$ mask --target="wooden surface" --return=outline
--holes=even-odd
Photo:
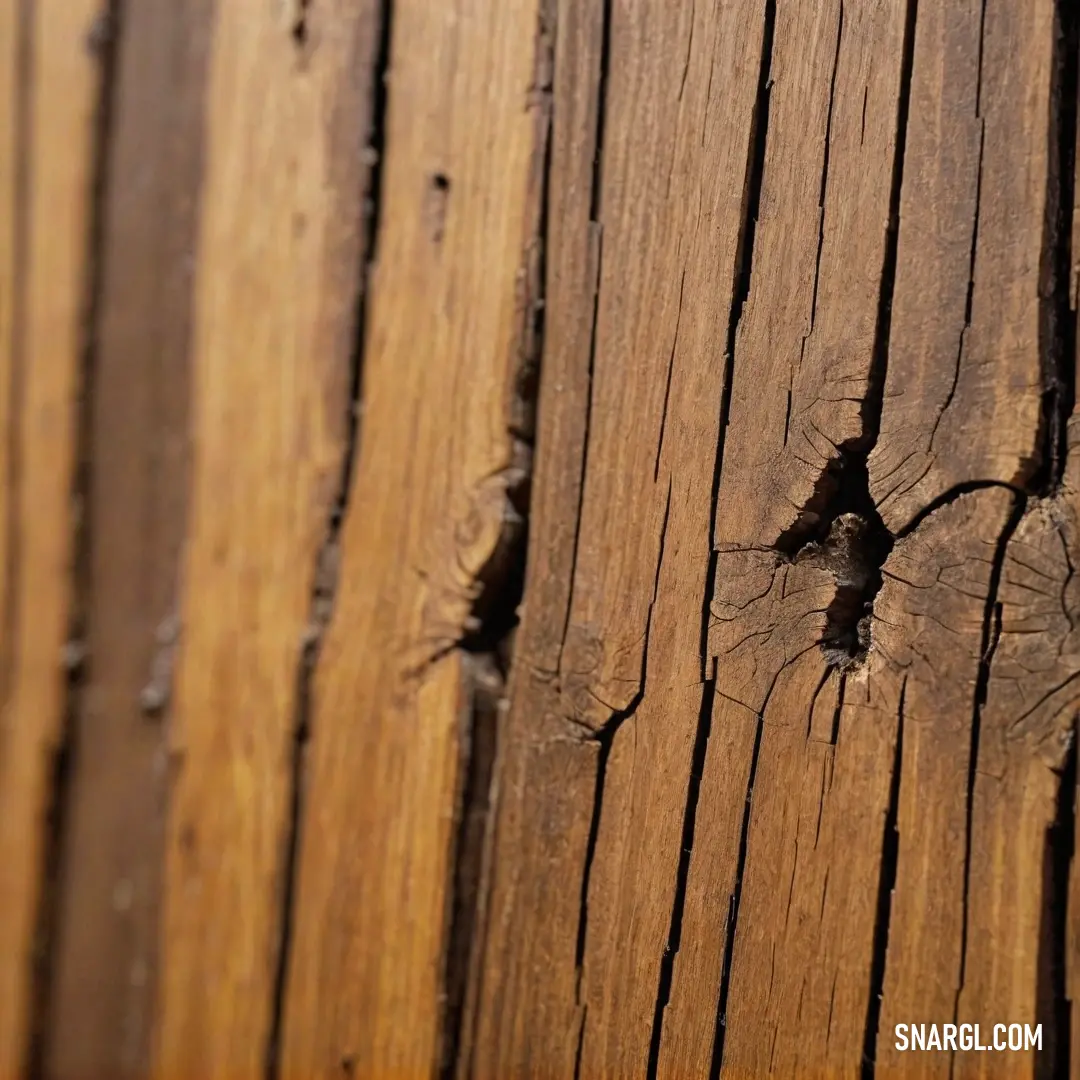
[[[0,411],[4,424],[0,468],[3,477],[0,593],[3,614],[0,660],[0,958],[0,1076],[14,1076],[29,1045],[41,996],[42,932],[51,903],[56,809],[53,779],[65,724],[65,649],[72,626],[74,543],[80,510],[73,500],[84,315],[89,302],[88,229],[91,218],[99,67],[84,41],[96,6],[88,0],[44,0],[31,6],[7,4],[0,18],[0,170],[0,335]]]
[[[1074,212],[1080,19],[1066,2],[763,0],[653,4],[638,0],[316,0],[73,3],[21,0],[0,7],[0,957],[0,1078],[381,1077],[1051,1077],[1080,1075],[1076,719],[1080,703],[1080,425],[1074,410],[1080,219]],[[1041,1051],[901,1053],[893,1027],[906,1024],[1041,1024]]]

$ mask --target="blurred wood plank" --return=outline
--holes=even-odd
[[[87,669],[77,698],[56,937],[46,1070],[55,1080],[136,1079],[147,1075],[156,969],[159,886],[166,781],[164,724],[168,722],[169,665],[172,659],[181,543],[184,535],[188,446],[189,346],[204,88],[210,9],[207,0],[127,5],[115,33],[115,55],[104,203],[89,423],[89,589],[83,616]],[[147,687],[161,695],[161,709],[147,709],[142,700]]]
[[[0,633],[0,957],[0,1076],[19,1076],[27,1049],[33,997],[32,982],[55,758],[61,738],[66,699],[63,654],[71,619],[72,555],[77,516],[72,501],[78,385],[86,302],[99,67],[86,38],[98,9],[97,0],[38,0],[5,4],[0,19],[0,307],[0,415],[4,422],[0,583],[3,611]]]
[[[388,100],[376,256],[365,328],[362,419],[353,481],[341,536],[341,575],[334,616],[316,670],[298,873],[297,909],[287,988],[282,1070],[285,1077],[432,1076],[439,1063],[456,814],[472,711],[473,665],[460,643],[475,630],[486,587],[501,589],[500,566],[516,533],[514,499],[527,471],[519,382],[529,361],[547,119],[547,48],[537,0],[485,0],[446,11],[423,0],[394,3],[387,82]]]
[[[298,682],[317,560],[328,528],[346,451],[350,357],[361,256],[361,200],[368,166],[365,154],[377,28],[374,4],[337,1],[310,8],[242,2],[216,5],[211,30],[191,349],[191,476],[180,613],[182,625],[169,736],[172,779],[167,823],[159,989],[153,1068],[158,1077],[262,1075],[269,1053],[284,902]]]

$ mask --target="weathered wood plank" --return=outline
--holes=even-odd
[[[1009,583],[1011,535],[1025,498],[999,485],[1040,483],[1039,467],[1051,467],[1047,423],[1042,416],[1049,346],[1044,339],[1046,219],[1053,179],[1048,145],[1055,39],[1053,4],[1018,6],[992,2],[921,10],[916,33],[911,119],[901,208],[898,262],[881,436],[870,462],[871,487],[887,525],[919,537],[946,513],[979,501],[982,507],[935,544],[936,551],[893,573],[927,589],[946,586],[956,593],[948,600],[925,593],[920,603],[941,625],[938,640],[914,653],[906,690],[898,817],[899,844],[881,1011],[877,1066],[889,1075],[952,1076],[953,1053],[904,1056],[893,1048],[894,1023],[947,1020],[987,1024],[1031,1021],[1037,1008],[1045,830],[1055,815],[1056,782],[1028,745],[1005,737],[1016,712],[1003,678],[995,679],[988,663],[1007,665],[1016,645],[998,629],[1024,620]],[[999,1065],[976,1053],[956,1058],[958,1074],[981,1075]],[[1010,1059],[1010,1075],[1033,1075],[1031,1057]],[[955,499],[959,484],[1000,486]],[[932,671],[920,704],[917,672]],[[936,563],[949,569],[931,583],[925,571]],[[922,523],[918,516],[936,502],[947,504]]]
[[[389,56],[388,105],[375,261],[364,334],[363,409],[355,470],[341,536],[341,576],[334,615],[315,675],[295,926],[286,995],[282,1072],[286,1076],[430,1075],[439,1061],[455,823],[472,692],[469,657],[460,645],[483,621],[484,585],[500,588],[499,567],[515,529],[516,499],[529,449],[520,439],[519,378],[528,362],[547,124],[547,52],[536,0],[486,0],[447,14],[422,0],[394,4]]]
[[[644,1075],[660,1034],[654,1026],[666,944],[670,938],[690,773],[702,706],[701,619],[708,575],[710,510],[724,376],[723,351],[741,239],[765,4],[675,9],[616,4],[606,28],[597,16],[559,6],[553,144],[574,154],[570,179],[561,179],[582,223],[587,211],[603,231],[594,343],[582,326],[581,308],[547,305],[539,450],[548,483],[570,489],[583,463],[552,455],[561,417],[580,417],[581,400],[555,395],[548,356],[561,372],[565,348],[576,351],[575,371],[592,371],[579,541],[548,564],[541,556],[562,527],[551,506],[540,504],[531,523],[537,554],[530,567],[502,752],[492,869],[493,885],[473,1072],[479,1076],[571,1074],[576,1063],[581,1075]],[[596,206],[585,202],[592,126],[587,95],[603,61],[605,97]],[[552,286],[583,251],[579,233],[551,231]],[[542,608],[552,575],[568,583],[571,593],[563,618]],[[585,56],[574,53],[570,33],[584,22],[580,44]]]
[[[119,27],[108,154],[96,316],[89,442],[89,587],[82,619],[87,662],[73,720],[74,755],[64,818],[68,821],[57,922],[46,1071],[53,1078],[144,1077],[148,1071],[157,949],[159,884],[166,773],[164,730],[168,709],[181,542],[183,537],[188,439],[188,350],[209,3],[169,1],[129,6]]]
[[[676,958],[672,1002],[665,1028],[668,1074],[705,1073],[712,1065],[734,1075],[859,1070],[870,981],[878,872],[895,734],[898,688],[868,690],[851,686],[864,646],[856,632],[875,567],[865,548],[876,543],[871,522],[843,515],[870,514],[862,466],[874,436],[882,290],[887,288],[887,231],[895,197],[908,21],[906,4],[875,9],[836,4],[779,9],[769,71],[770,95],[761,195],[748,296],[735,340],[731,412],[725,440],[714,538],[718,551],[709,645],[716,664],[716,693],[684,913],[684,948]],[[877,827],[852,829],[857,813]]]
[[[532,485],[526,584],[508,689],[509,708],[501,725],[483,888],[490,890],[488,919],[478,943],[458,1074],[487,1078],[525,1069],[552,1076],[572,1075],[577,1047],[570,1039],[551,1040],[550,1034],[578,1030],[576,943],[569,940],[567,926],[577,928],[581,903],[580,879],[589,837],[589,816],[577,812],[593,796],[598,749],[563,737],[558,672],[571,595],[589,414],[592,346],[601,235],[594,214],[604,23],[601,3],[560,4],[554,14],[552,113],[545,247],[545,319],[537,423],[537,455]],[[529,869],[547,866],[555,887]],[[534,726],[557,737],[536,739],[530,734]],[[545,1017],[544,1025],[533,1025],[535,1015]],[[576,876],[577,888],[564,886]]]
[[[98,7],[94,0],[37,0],[32,4],[5,4],[0,19],[0,235],[0,416],[4,421],[2,558],[0,588],[3,605],[0,657],[0,957],[0,1076],[19,1076],[28,1047],[36,926],[41,898],[54,761],[61,739],[66,696],[62,656],[69,629],[74,521],[71,499],[75,445],[76,401],[86,287],[98,67],[84,40]]]
[[[1072,568],[1080,558],[1078,423],[1070,422],[1069,471],[1061,491],[1049,499],[1033,501],[1006,545],[994,621],[996,635],[985,704],[981,710],[977,761],[971,791],[971,827],[963,982],[957,1005],[959,1021],[986,1025],[1001,1021],[1044,1025],[1044,1048],[1048,1062],[1065,1032],[1057,1030],[1052,997],[1064,993],[1064,924],[1055,923],[1067,898],[1053,893],[1065,884],[1057,878],[1054,828],[1063,799],[1073,800],[1074,791],[1060,791],[1067,759],[1073,748],[1080,691],[1080,643],[1073,628],[1078,607]],[[992,1067],[974,1055],[958,1058],[957,1076],[993,1076]],[[1037,1076],[1036,1055],[1029,1049],[1022,1055],[1010,1055],[1011,1075]]]
[[[170,737],[173,780],[168,814],[155,1061],[156,1076],[257,1075],[264,1069],[271,1033],[289,829],[297,679],[317,558],[326,532],[346,449],[346,409],[362,228],[360,201],[367,165],[362,150],[367,129],[376,37],[374,5],[338,3],[293,10],[291,5],[218,4],[212,24],[191,353],[191,459],[190,500],[180,610],[182,625]]]
[[[912,113],[903,199],[889,367],[880,442],[870,463],[870,481],[887,523],[896,530],[959,483],[1032,482],[1044,451],[1040,407],[1044,379],[1040,369],[1042,229],[1048,193],[1053,4],[990,4],[922,12],[917,30]],[[880,1029],[943,1016],[987,1024],[1031,1018],[1038,946],[1031,934],[1030,906],[1040,904],[1040,875],[1027,879],[1011,915],[1013,926],[995,932],[993,911],[1021,866],[999,848],[1034,839],[1048,796],[1033,785],[1006,819],[996,817],[993,777],[1002,777],[999,706],[992,691],[984,705],[985,652],[995,644],[993,622],[1005,544],[1022,501],[1009,513],[993,506],[967,523],[968,542],[958,534],[942,540],[936,562],[954,566],[967,543],[982,546],[983,575],[976,586],[941,576],[959,595],[933,612],[947,632],[926,656],[935,678],[921,707],[907,686],[899,820],[900,841]],[[879,1067],[918,1076],[949,1076],[952,1054],[919,1056],[916,1066],[893,1050],[892,1038],[882,1037],[878,1052]],[[983,607],[981,630],[952,612],[967,589]],[[1012,992],[1003,996],[985,960],[1010,956]],[[958,1058],[960,1069],[991,1068],[975,1056]],[[1001,490],[980,497],[1007,501],[1015,498]],[[1030,765],[1022,751],[1014,767],[1026,774]]]

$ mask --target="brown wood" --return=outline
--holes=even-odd
[[[64,649],[70,630],[76,507],[72,505],[82,321],[88,297],[88,237],[94,157],[93,123],[98,96],[99,67],[84,40],[96,9],[91,0],[43,0],[35,4],[5,4],[0,20],[0,220],[0,414],[4,423],[0,469],[3,489],[0,570],[3,621],[0,654],[0,958],[0,1077],[16,1076],[28,1052],[39,952],[40,907],[46,901],[53,769],[61,741],[65,709]]]
[[[0,957],[0,1077],[450,1078],[1045,1077],[1080,1075],[1076,722],[1080,707],[1080,422],[1076,417],[1079,14],[1065,0],[721,0],[717,4],[605,0],[194,0],[91,4],[17,0],[0,5],[0,651]],[[978,1025],[985,1044],[999,1023],[1041,1026],[1042,1046],[1011,1053],[901,1050],[896,1025]]]
[[[364,329],[363,409],[355,468],[341,535],[340,577],[333,618],[315,676],[298,871],[297,907],[286,993],[283,1075],[423,1075],[438,1057],[456,814],[470,721],[473,674],[462,645],[515,530],[514,496],[527,464],[516,398],[536,293],[536,246],[546,125],[545,44],[534,0],[489,0],[462,10],[445,26],[424,0],[394,6],[377,243]],[[351,826],[334,843],[324,843],[328,823],[348,820]]]
[[[256,1075],[264,1068],[271,1038],[287,864],[297,687],[317,557],[326,532],[345,453],[351,329],[359,263],[365,138],[375,29],[371,6],[328,4],[308,13],[303,35],[285,7],[219,4],[212,17],[190,359],[192,460],[173,710],[169,727],[171,784],[169,793],[154,1070],[162,1078],[198,1075]]]
[[[89,588],[83,616],[86,671],[77,694],[72,736],[74,742],[65,817],[68,822],[57,923],[47,1073],[56,1078],[143,1077],[148,1069],[156,966],[162,816],[166,792],[165,734],[177,621],[180,547],[184,533],[188,434],[188,354],[198,194],[208,3],[169,3],[133,5],[108,46],[118,50],[103,212],[89,438]],[[148,708],[147,688],[160,690],[160,708]]]

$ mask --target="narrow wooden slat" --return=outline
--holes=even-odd
[[[209,6],[208,2],[133,4],[122,13],[112,108],[95,338],[90,432],[89,587],[84,618],[87,666],[74,721],[75,752],[65,816],[68,823],[57,924],[47,1070],[56,1080],[146,1076],[148,1067],[157,951],[158,899],[166,773],[164,730],[167,715],[186,489],[189,331]],[[147,690],[159,695],[161,708],[151,710]]]
[[[472,626],[473,606],[497,563],[516,514],[509,497],[520,480],[524,448],[516,438],[518,379],[528,354],[547,119],[544,46],[536,0],[483,0],[447,13],[423,0],[401,0],[393,5],[384,158],[374,272],[365,326],[362,423],[341,543],[341,577],[334,616],[315,676],[295,924],[286,993],[282,1072],[284,1076],[430,1076],[438,1063],[455,820],[471,691],[469,666],[458,644]]]
[[[338,2],[293,11],[290,5],[218,4],[212,22],[192,330],[190,511],[182,576],[181,633],[170,735],[172,782],[168,815],[154,1072],[164,1080],[202,1075],[254,1076],[265,1068],[273,1010],[286,864],[297,678],[314,574],[344,460],[352,326],[360,258],[361,205],[376,33],[374,5]]]
[[[0,184],[0,296],[0,378],[6,448],[3,457],[3,624],[0,648],[2,711],[0,715],[0,957],[0,1077],[18,1076],[26,1050],[31,1008],[31,980],[54,760],[61,734],[65,699],[62,653],[69,628],[73,518],[71,498],[75,443],[76,396],[86,289],[98,67],[84,40],[98,6],[91,0],[38,0],[31,4],[6,4],[0,19],[0,133]]]

